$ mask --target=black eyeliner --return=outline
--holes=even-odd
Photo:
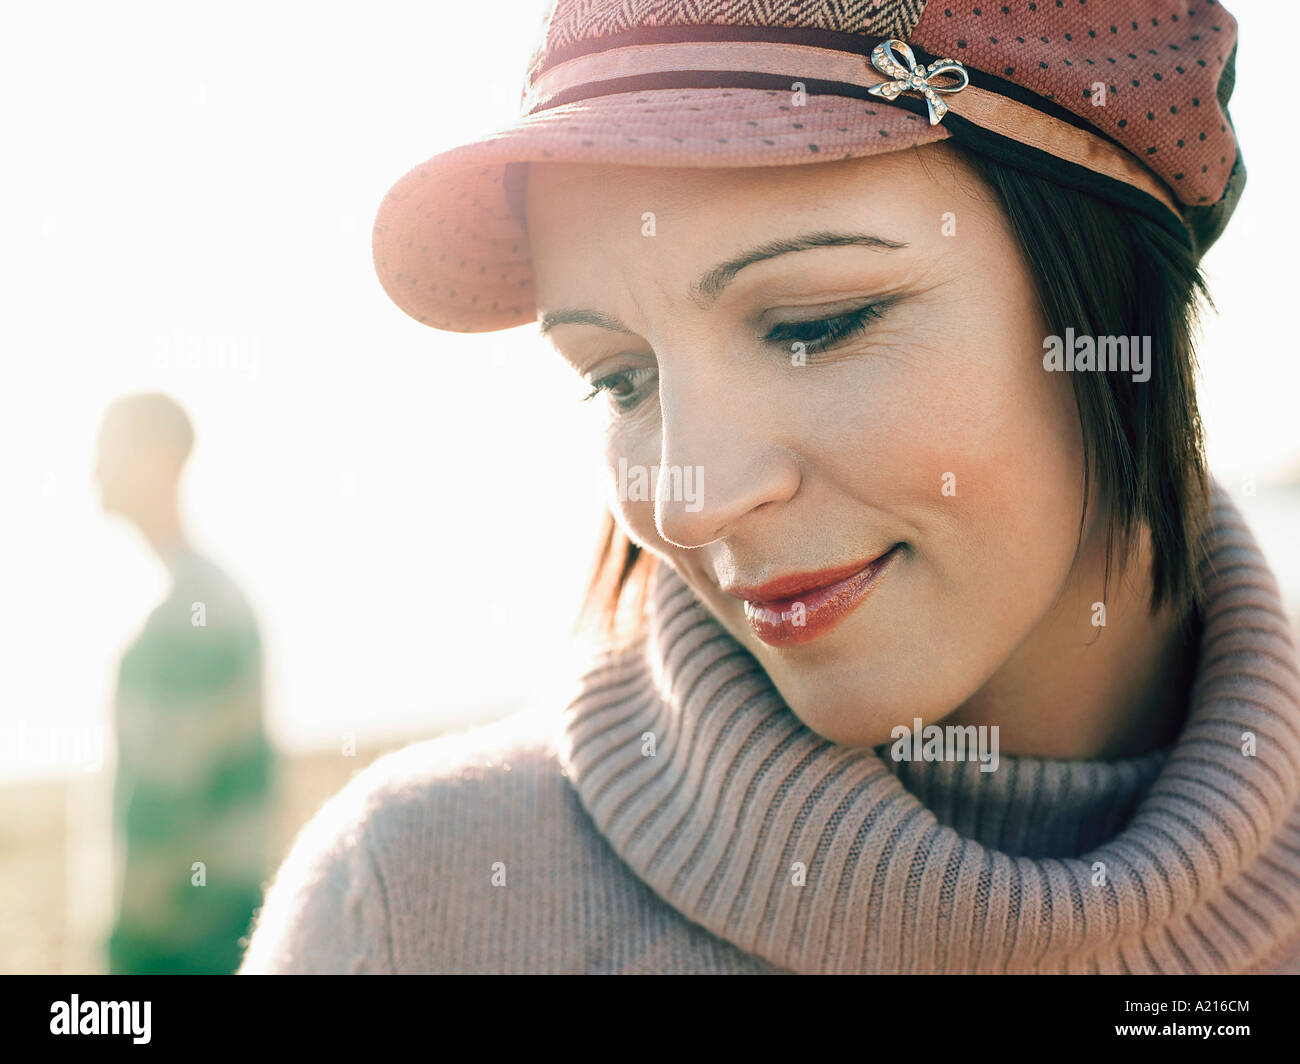
[[[864,331],[871,320],[880,319],[891,301],[877,301],[835,316],[776,323],[764,338],[764,342],[788,344],[797,342],[814,351],[824,351]],[[820,327],[820,332],[807,332]]]

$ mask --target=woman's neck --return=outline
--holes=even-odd
[[[1104,544],[1093,534],[1054,608],[976,694],[947,718],[951,723],[998,726],[1001,751],[1005,754],[1060,759],[1112,760],[1139,756],[1169,745],[1183,728],[1197,656],[1197,626],[1185,627],[1167,605],[1154,615],[1149,611],[1152,559],[1149,536],[1143,528],[1127,567],[1112,569],[1109,592],[1103,596]]]

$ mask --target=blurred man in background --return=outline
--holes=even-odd
[[[173,587],[124,654],[119,671],[114,709],[118,756],[113,800],[115,920],[107,948],[112,973],[233,973],[242,957],[242,944],[270,873],[276,767],[262,719],[262,654],[257,622],[246,599],[228,577],[189,545],[179,518],[179,480],[195,439],[189,417],[174,400],[157,392],[124,397],[108,408],[100,431],[95,475],[104,511],[131,521],[170,572]]]

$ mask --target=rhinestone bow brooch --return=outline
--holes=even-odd
[[[892,39],[878,44],[871,53],[871,63],[877,70],[893,80],[871,87],[868,93],[892,101],[905,91],[916,91],[926,99],[930,125],[938,125],[949,108],[937,93],[954,93],[966,88],[970,81],[964,66],[958,61],[946,58],[934,60],[928,68],[923,64],[918,64],[910,47],[900,40]],[[935,83],[935,77],[956,78],[955,82]]]

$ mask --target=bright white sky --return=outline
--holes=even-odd
[[[89,481],[95,433],[104,407],[122,392],[159,387],[188,408],[200,434],[188,482],[188,513],[194,537],[241,582],[259,611],[269,656],[269,710],[274,737],[289,748],[337,744],[344,730],[366,739],[422,734],[510,708],[563,682],[568,635],[594,544],[601,502],[590,413],[574,401],[576,379],[529,329],[472,337],[439,333],[413,323],[389,302],[371,271],[369,235],[374,211],[391,182],[425,157],[512,120],[542,0],[453,5],[426,1],[355,6],[232,2],[220,5],[50,3],[7,8],[0,40],[4,195],[0,199],[0,341],[7,385],[0,390],[0,475],[10,503],[0,542],[0,732],[34,724],[105,725],[117,656],[166,587],[163,572],[128,529],[99,515]],[[1214,469],[1232,489],[1246,471],[1260,476],[1257,529],[1292,595],[1300,593],[1297,548],[1283,551],[1296,511],[1277,508],[1266,479],[1300,460],[1296,405],[1300,374],[1293,336],[1294,157],[1267,111],[1290,100],[1275,42],[1295,39],[1295,7],[1241,0],[1230,6],[1245,26],[1232,109],[1251,174],[1237,217],[1206,263],[1222,319],[1209,323],[1202,351],[1202,401]],[[195,343],[220,345],[226,369],[169,371],[164,359]],[[0,733],[0,778],[17,770]]]

